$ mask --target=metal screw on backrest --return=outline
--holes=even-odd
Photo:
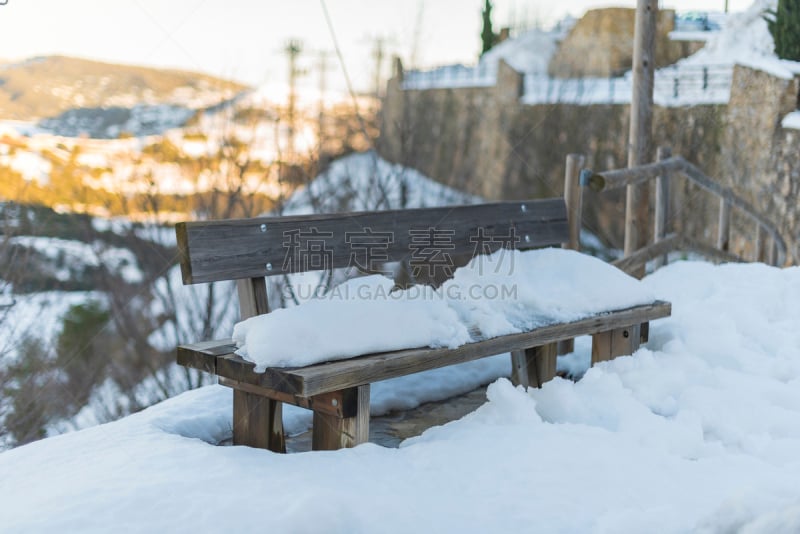
[[[266,232],[267,228],[267,225],[265,224],[261,224],[260,229],[261,232]]]
[[[524,238],[525,242],[529,243],[530,241],[530,237],[529,235],[525,235]]]
[[[338,406],[338,400],[334,398],[333,400],[332,398],[332,404],[334,407]]]
[[[527,208],[525,204],[522,204],[520,208],[522,212],[526,212],[527,210]]]
[[[273,268],[272,264],[271,263],[267,263],[266,265],[266,269],[267,271],[271,271]]]

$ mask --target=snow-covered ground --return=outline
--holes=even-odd
[[[349,450],[282,455],[244,447],[220,447],[215,444],[231,434],[231,392],[214,385],[190,392],[120,421],[48,439],[0,454],[0,515],[5,532],[100,531],[123,527],[133,531],[410,532],[514,532],[535,529],[542,532],[800,532],[800,330],[800,268],[779,269],[759,264],[713,266],[702,262],[678,262],[644,279],[644,288],[673,303],[673,317],[653,322],[650,342],[631,357],[622,357],[590,369],[578,383],[556,378],[541,389],[525,391],[500,378],[489,388],[487,404],[460,420],[432,429],[392,450],[369,443]],[[420,374],[415,380],[429,389],[449,381],[446,368],[435,376]],[[406,384],[405,397],[414,396],[414,386]]]

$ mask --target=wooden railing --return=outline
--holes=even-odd
[[[657,267],[665,263],[668,253],[677,250],[697,253],[716,261],[746,261],[729,251],[731,210],[735,208],[752,220],[755,225],[753,237],[755,245],[752,260],[782,266],[786,263],[787,257],[786,243],[775,226],[751,204],[703,173],[699,168],[679,156],[671,156],[669,148],[661,147],[658,151],[658,161],[632,168],[606,171],[597,173],[583,168],[583,156],[571,153],[567,158],[565,182],[565,195],[571,228],[569,248],[578,249],[579,245],[577,236],[580,230],[582,205],[581,187],[588,187],[596,192],[608,191],[655,180],[655,199],[653,243],[638,250],[626,257],[615,262],[617,266],[629,273],[640,273],[646,263],[655,260]],[[670,183],[677,174],[719,198],[719,218],[717,239],[714,245],[706,244],[685,235],[667,233],[668,212],[670,204]]]

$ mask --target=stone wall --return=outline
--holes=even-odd
[[[625,167],[629,114],[627,105],[600,105],[588,106],[564,104],[524,105],[519,102],[522,80],[519,73],[501,63],[497,86],[488,88],[402,90],[400,75],[390,82],[384,104],[381,136],[378,143],[379,152],[387,159],[415,168],[445,184],[494,200],[552,197],[563,195],[563,169],[567,154],[577,152],[587,155],[586,166],[598,170]],[[670,144],[676,152],[711,172],[718,170],[718,156],[725,111],[719,106],[698,106],[689,108],[655,108],[655,145]],[[586,207],[587,224],[614,246],[622,246],[623,198],[619,193],[587,194]],[[683,199],[693,193],[680,185],[675,188],[675,213],[685,210],[702,211],[695,194],[690,207]]]
[[[385,103],[379,150],[387,159],[410,166],[442,182],[490,199],[518,199],[562,195],[565,155],[575,152],[587,155],[586,166],[598,170],[625,167],[629,116],[628,105],[525,105],[520,102],[522,79],[512,68],[502,64],[496,87],[422,90],[401,90],[401,75],[390,81]],[[780,128],[780,119],[797,106],[799,79],[784,79],[738,66],[734,73],[730,106],[711,105],[673,108],[655,107],[654,146],[666,145],[748,200],[775,222],[794,251],[800,244],[800,206],[796,198],[800,188],[800,132]],[[672,211],[673,228],[714,243],[717,230],[718,199],[679,178],[673,180]],[[586,226],[614,246],[621,247],[624,215],[622,193],[586,194]],[[732,223],[732,251],[749,257],[755,225],[734,211]]]
[[[632,62],[635,19],[636,10],[631,8],[602,8],[588,11],[575,25],[559,46],[550,63],[548,69],[550,75],[557,78],[602,77],[617,76],[629,70]],[[658,14],[656,42],[656,63],[658,67],[669,65],[697,50],[697,44],[690,42],[675,42],[670,40],[667,34],[674,29],[674,10],[660,10]]]
[[[800,258],[800,221],[797,192],[800,187],[800,136],[798,131],[783,129],[780,124],[782,118],[798,107],[798,96],[800,92],[800,77],[782,77],[738,65],[734,71],[730,101],[727,112],[727,125],[721,151],[721,180],[775,221],[794,253],[796,258]],[[741,218],[733,231],[737,233],[754,233],[754,222]]]

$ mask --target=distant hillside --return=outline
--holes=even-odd
[[[247,88],[243,85],[202,74],[184,71],[105,63],[62,56],[49,56],[29,59],[22,62],[0,64],[0,119],[35,120],[56,117],[69,110],[80,108],[133,108],[137,106],[171,105],[191,109],[203,108],[231,98]]]

